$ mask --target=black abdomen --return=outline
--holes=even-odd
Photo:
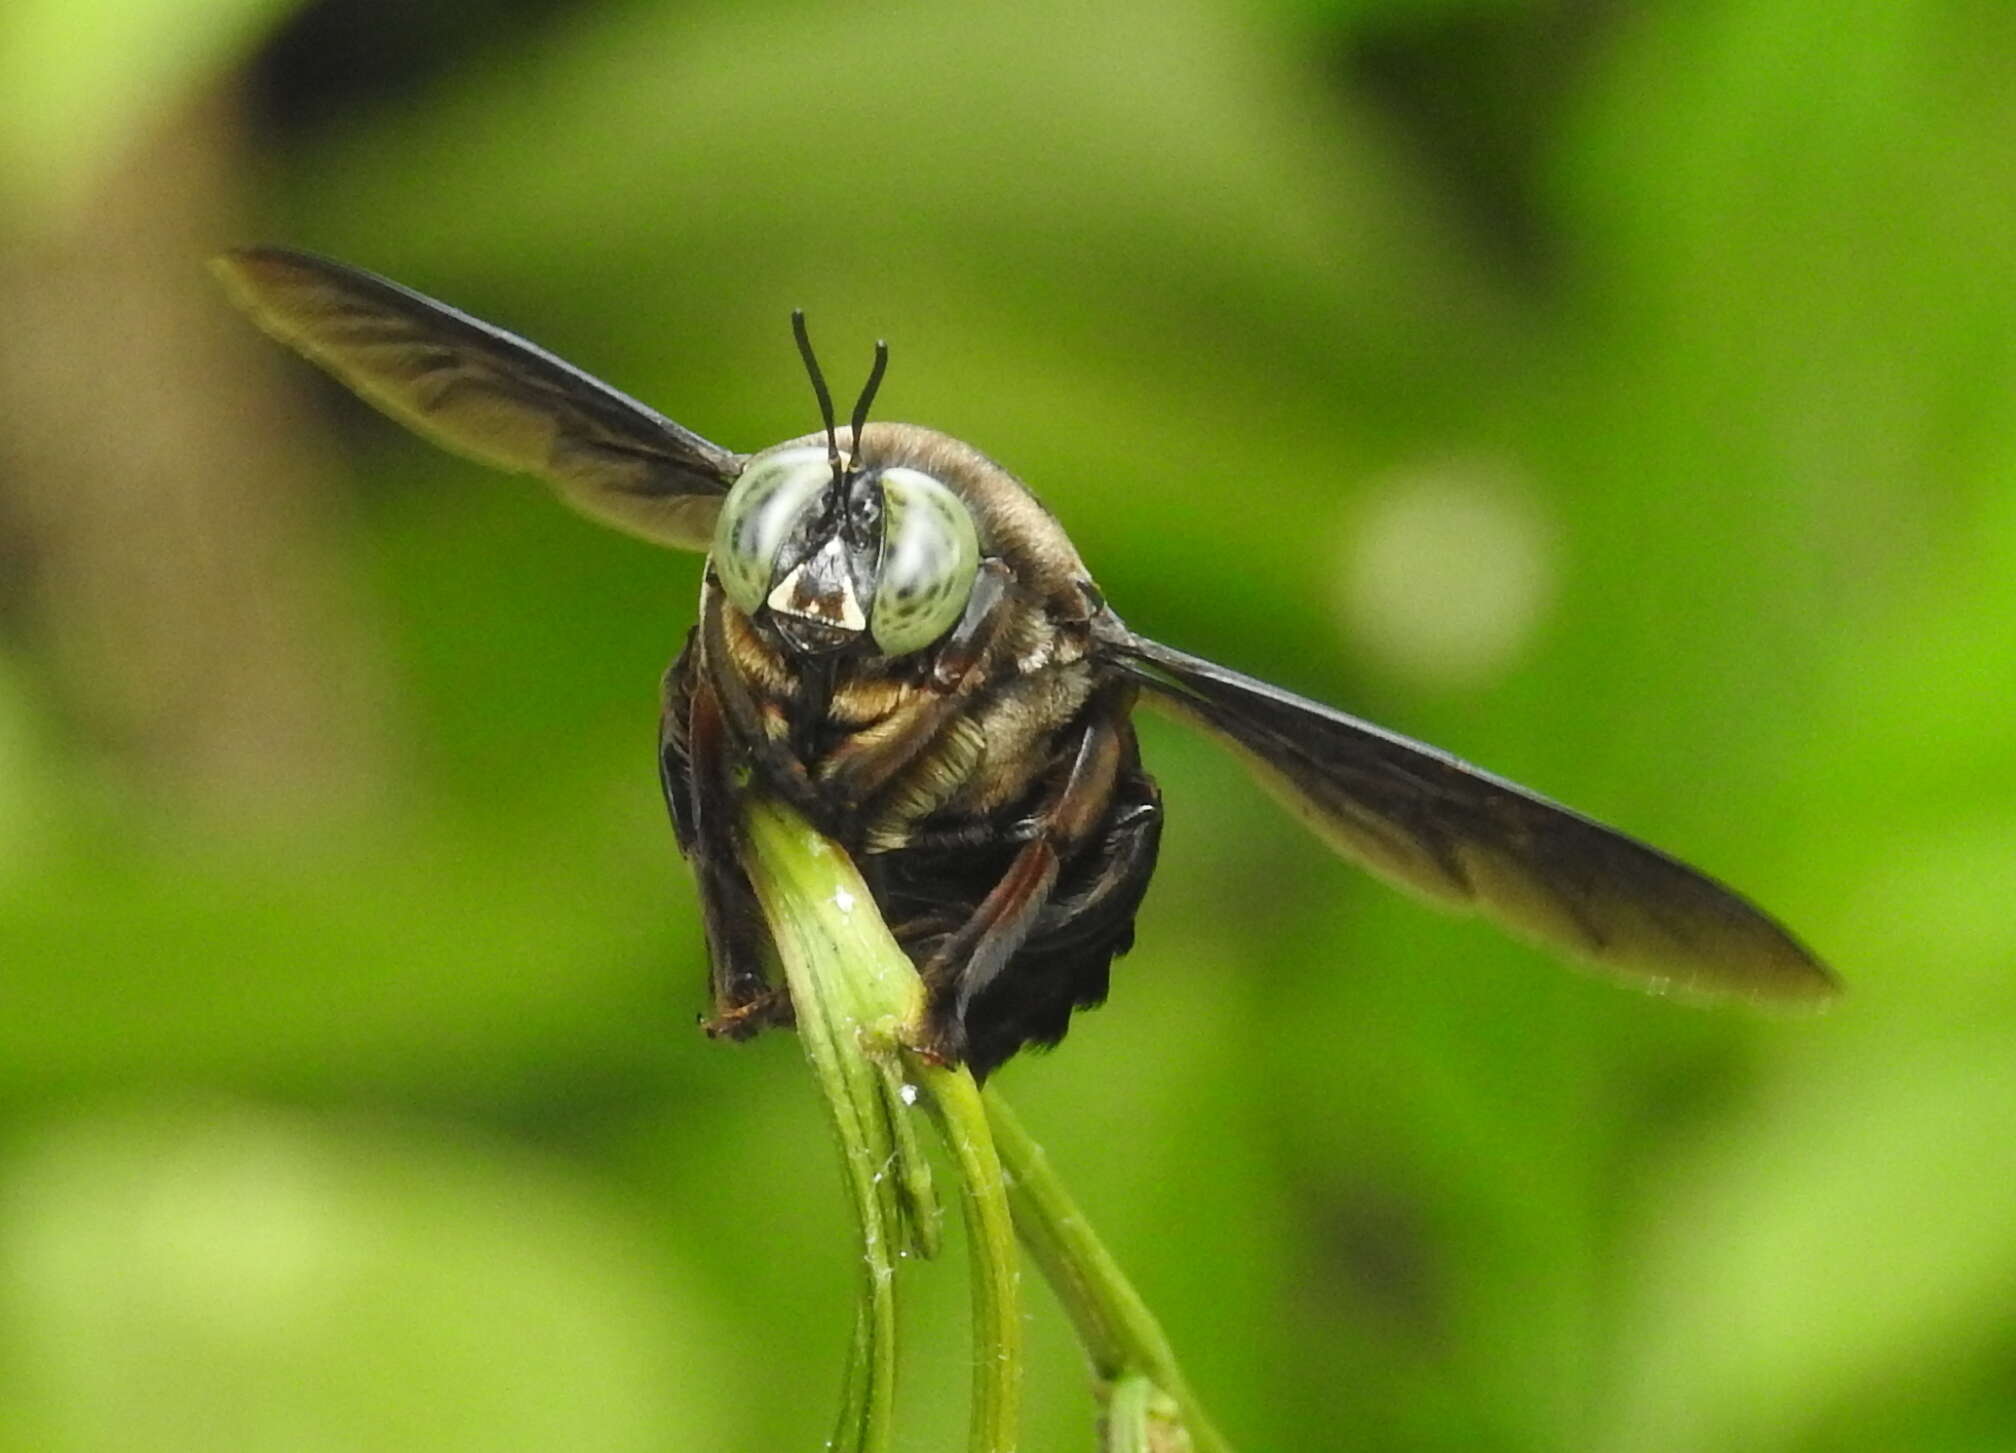
[[[1051,898],[1038,913],[1027,938],[1000,973],[968,1005],[962,1024],[966,1064],[981,1078],[1025,1046],[1049,1047],[1065,1036],[1073,1011],[1098,1005],[1107,997],[1111,961],[1131,948],[1135,913],[1154,870],[1162,820],[1160,791],[1140,765],[1130,731],[1125,762],[1099,829],[1061,866]],[[1021,843],[996,840],[975,846],[914,848],[870,856],[863,862],[881,910],[909,956],[922,967],[1002,880]],[[1018,814],[1006,813],[998,821],[1012,824]]]

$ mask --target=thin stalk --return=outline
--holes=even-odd
[[[970,1440],[974,1453],[1014,1449],[1023,1361],[1019,1261],[1003,1170],[996,1152],[979,1089],[964,1066],[948,1068],[911,1055],[911,1063],[939,1131],[958,1168],[969,1252],[975,1351]]]
[[[829,1109],[861,1235],[863,1277],[840,1425],[831,1446],[849,1453],[881,1453],[888,1447],[894,1382],[897,1258],[936,1246],[938,1207],[906,1112],[921,1095],[959,1172],[973,1287],[974,1381],[970,1453],[1014,1453],[1022,1361],[1016,1236],[1029,1249],[1073,1321],[1098,1376],[1107,1448],[1137,1453],[1231,1453],[1191,1391],[1158,1324],[1069,1197],[1043,1154],[994,1092],[983,1096],[964,1067],[948,1067],[905,1049],[904,1038],[919,1017],[923,989],[913,966],[887,929],[850,858],[786,807],[759,798],[745,807],[745,864],[769,923],[796,1011],[799,1033]]]
[[[914,967],[882,923],[868,890],[848,856],[782,804],[758,799],[745,808],[746,865],[776,942],[806,1048],[842,1145],[842,1160],[862,1232],[864,1279],[837,1447],[857,1453],[886,1449],[894,1366],[894,1246],[928,1255],[937,1245],[937,1209],[927,1167],[905,1115],[919,1088],[959,1170],[973,1285],[975,1368],[969,1442],[970,1453],[1014,1453],[1022,1364],[1017,1261],[1004,1181],[978,1091],[968,1072],[898,1053],[904,1029],[916,1021],[923,991]]]
[[[918,1000],[914,971],[905,977],[883,972],[874,939],[888,937],[850,861],[794,815],[761,800],[750,802],[743,819],[748,843],[745,865],[770,925],[797,1016],[799,1035],[835,1132],[860,1240],[861,1280],[839,1418],[829,1446],[843,1453],[882,1453],[889,1445],[893,1420],[896,1355],[895,1259],[900,1248],[935,1242],[935,1234],[908,1230],[911,1209],[930,1206],[928,1184],[920,1196],[916,1182],[929,1174],[921,1158],[900,1155],[913,1141],[890,1110],[887,1077],[875,1061],[874,1043],[892,1041],[887,1027],[907,1019]]]
[[[1188,1446],[1200,1453],[1231,1453],[1183,1375],[1162,1328],[1072,1200],[1039,1145],[1031,1139],[999,1096],[990,1091],[984,1098],[995,1146],[1009,1180],[1008,1193],[1017,1231],[1075,1325],[1098,1378],[1108,1390],[1122,1386],[1131,1377],[1144,1377],[1171,1400],[1182,1425],[1172,1436],[1188,1433]],[[1165,1440],[1159,1447],[1182,1448],[1184,1443]]]

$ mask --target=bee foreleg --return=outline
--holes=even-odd
[[[983,560],[964,614],[938,648],[929,679],[930,690],[893,711],[872,727],[858,731],[827,754],[818,774],[822,789],[841,801],[859,803],[871,799],[940,739],[946,723],[967,707],[968,694],[979,684],[975,676],[1007,618],[1012,574],[1002,561]]]
[[[724,735],[732,735],[740,751],[746,754],[769,789],[831,837],[841,834],[828,797],[815,786],[803,762],[792,749],[788,718],[772,703],[759,702],[737,665],[724,633],[721,604],[710,596],[698,628],[701,667],[693,674],[704,679],[717,702],[717,714],[724,724]]]
[[[768,1024],[791,1022],[791,1008],[785,991],[769,983],[764,969],[766,939],[760,907],[739,860],[732,756],[719,702],[710,684],[692,684],[678,697],[688,707],[682,732],[673,718],[669,692],[666,722],[661,731],[661,766],[675,823],[682,825],[682,843],[693,865],[709,953],[713,1014],[702,1026],[712,1037],[746,1038]]]
[[[959,688],[984,659],[1007,614],[1006,608],[1014,576],[1010,567],[999,558],[990,557],[982,560],[961,618],[937,649],[931,677],[939,691],[949,693]]]
[[[691,682],[697,663],[695,632],[689,631],[684,647],[662,678],[659,765],[661,787],[680,852],[690,858],[695,849],[694,839],[691,772],[687,740],[688,725],[691,713]]]

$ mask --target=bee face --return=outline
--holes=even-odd
[[[961,617],[976,577],[980,554],[976,527],[966,504],[944,483],[919,469],[843,458],[837,470],[826,449],[791,443],[753,456],[722,503],[714,541],[713,566],[730,601],[798,655],[860,650],[891,657],[910,654],[933,644]]]

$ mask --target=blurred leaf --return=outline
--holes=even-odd
[[[1790,1082],[1762,1116],[1676,1167],[1647,1205],[1647,1245],[1621,1263],[1635,1271],[1621,1346],[1628,1349],[1615,1420],[1602,1446],[1648,1453],[1666,1449],[1796,1447],[1826,1413],[1905,1370],[1947,1361],[1962,1366],[2004,1344],[2012,1330],[2007,1310],[2016,1272],[2009,1187],[2016,1182],[2016,1070],[2003,1043],[1949,1035],[1924,1055],[1910,1041]]]

